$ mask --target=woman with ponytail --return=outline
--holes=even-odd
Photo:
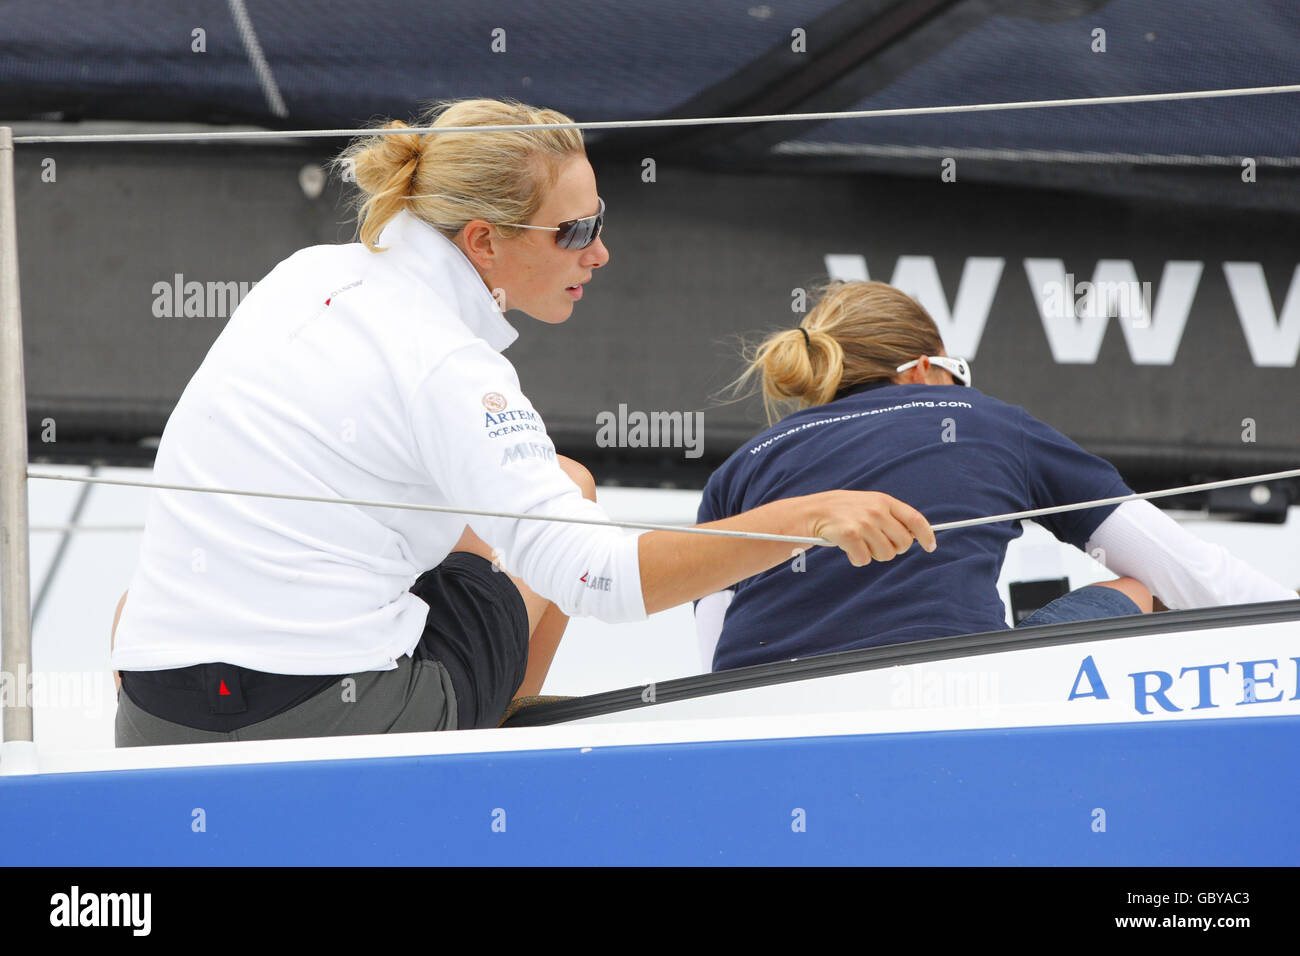
[[[832,488],[869,488],[902,497],[937,523],[1132,494],[1113,467],[1024,411],[972,389],[969,363],[948,357],[936,324],[918,302],[882,282],[831,282],[797,328],[773,333],[747,354],[747,369],[734,384],[738,392],[758,380],[771,425],[783,408],[795,411],[745,444],[711,476],[704,493],[697,520],[711,522],[784,498]],[[996,588],[1008,543],[1022,533],[1020,522],[1002,522],[949,531],[934,554],[914,549],[887,564],[852,565],[831,548],[796,552],[778,565],[696,602],[697,632],[704,657],[718,670],[837,651],[1006,628],[1005,612]],[[1153,592],[1171,609],[1296,598],[1293,593],[1222,550],[1191,535],[1145,500],[1035,518],[1060,540],[1096,554],[1119,578],[1067,594],[1019,622],[1023,626],[1150,612]]]
[[[531,125],[527,130],[373,134],[352,145],[338,160],[359,186],[359,243],[303,249],[279,264],[241,303],[180,398],[161,439],[154,470],[158,482],[398,502],[605,522],[589,472],[556,451],[504,351],[518,335],[502,313],[513,309],[551,325],[568,320],[589,279],[610,260],[601,238],[605,211],[580,133],[562,113],[479,98],[440,105],[420,121],[427,126]],[[731,585],[783,560],[786,546],[769,541],[659,531],[635,534],[596,525],[159,490],[151,498],[138,569],[118,611],[112,664],[123,672],[115,735],[119,746],[498,726],[512,699],[538,694],[570,614],[629,622]],[[709,524],[720,529],[827,537],[856,565],[891,559],[917,540],[932,550],[934,537],[921,513],[886,494],[835,490],[765,505]]]

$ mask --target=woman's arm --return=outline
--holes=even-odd
[[[1096,529],[1086,546],[1111,571],[1139,580],[1170,609],[1179,609],[1296,599],[1297,594],[1250,567],[1220,546],[1207,542],[1184,529],[1174,520],[1147,501],[1129,501],[1119,506]]]
[[[770,502],[736,516],[704,524],[697,527],[826,538],[846,552],[853,566],[863,566],[872,560],[887,561],[907,550],[915,539],[929,552],[935,551],[935,536],[925,518],[912,507],[884,493],[838,490]],[[699,598],[775,566],[790,557],[791,543],[655,531],[640,535],[638,552],[643,597],[647,615]]]
[[[513,367],[484,343],[472,343],[431,368],[407,399],[413,445],[429,476],[447,500],[476,511],[514,511],[538,517],[609,522],[609,515],[594,502],[587,501],[560,467],[541,418],[520,390]],[[790,543],[657,531],[631,536],[616,528],[599,528],[567,521],[535,521],[476,514],[467,522],[479,537],[502,553],[501,566],[570,616],[592,616],[611,623],[632,620],[703,596],[779,564],[790,556]],[[904,503],[878,492],[832,491],[777,501],[701,527],[825,538],[845,550],[854,566],[892,558],[919,538],[928,551],[934,548],[934,535],[923,515]]]

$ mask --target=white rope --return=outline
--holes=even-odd
[[[87,476],[29,472],[29,478],[232,495],[398,509],[476,516],[582,524],[640,530],[654,530],[784,542],[817,546],[835,546],[833,542],[820,538],[663,524],[537,515],[403,502],[388,502],[334,497],[314,496],[171,484]],[[1086,509],[1129,501],[1162,497],[1281,479],[1300,477],[1300,468],[1292,470],[1146,492],[1012,513],[933,524],[931,529],[936,532]]]
[[[510,132],[537,129],[633,129],[784,122],[816,122],[833,120],[952,114],[977,112],[1165,102],[1300,92],[1300,84],[1274,86],[1026,101],[847,111],[637,120],[507,125],[406,127],[393,129],[367,128],[185,132],[167,133],[36,135],[13,137],[16,144],[52,143],[135,142],[184,142],[222,140],[249,140],[287,138],[333,138],[375,135],[476,132]]]
[[[334,497],[301,495],[222,488],[170,484],[86,476],[35,473],[28,471],[28,478],[59,480],[159,489],[269,498],[273,499],[315,502],[443,513],[448,514],[571,523],[646,530],[683,531],[695,533],[809,544],[832,544],[824,539],[716,529],[705,529],[666,524],[631,522],[615,522],[596,519],[538,515],[403,502],[392,502]]]
[[[931,526],[935,530],[948,530],[1003,521],[1030,518],[1132,501],[1171,496],[1280,479],[1300,477],[1300,468],[1286,471],[1198,484],[1064,505],[987,517],[942,523]]]
[[[1108,164],[1190,166],[1240,166],[1244,155],[1134,153],[940,146],[910,146],[890,144],[864,144],[831,142],[785,141],[770,148],[774,154],[803,157],[840,157],[844,156],[892,159],[940,159],[945,158],[1033,163]],[[1258,167],[1300,168],[1300,157],[1249,155]]]

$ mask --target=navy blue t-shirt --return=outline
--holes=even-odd
[[[1114,467],[1022,410],[968,387],[876,382],[848,388],[833,402],[796,412],[742,446],[709,478],[698,514],[699,523],[730,517],[775,500],[837,489],[884,492],[918,509],[931,524],[1131,494]],[[854,567],[839,547],[817,547],[737,584],[713,659],[714,671],[831,652],[1006,628],[1005,611],[996,587],[1008,543],[1023,532],[1019,520],[940,532],[932,555],[916,545],[893,560]],[[1060,540],[1081,548],[1116,505],[1035,518]]]

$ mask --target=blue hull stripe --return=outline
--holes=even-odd
[[[496,753],[64,774],[0,778],[0,862],[4,865],[694,864],[1295,865],[1300,859],[1300,763],[1300,716],[787,739]],[[194,832],[195,810],[201,810],[206,831]]]

